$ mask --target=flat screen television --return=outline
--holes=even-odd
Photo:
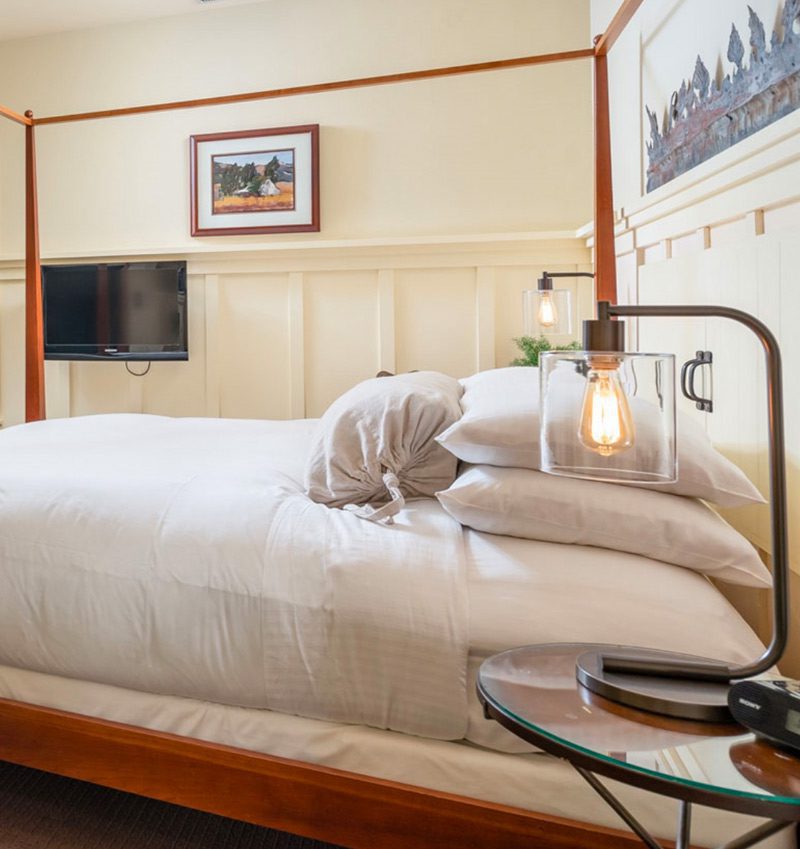
[[[83,265],[47,265],[42,267],[45,360],[188,360],[186,262],[178,261]]]

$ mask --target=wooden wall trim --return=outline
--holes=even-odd
[[[442,77],[508,69],[581,59],[591,57],[594,51],[589,48],[514,58],[415,71],[389,74],[235,94],[187,100],[45,117],[34,119],[34,124],[41,125],[99,119],[181,109],[230,104],[256,100],[270,99],[389,84],[409,82]]]
[[[39,240],[35,145],[35,128],[30,124],[25,127],[26,143],[25,149],[26,221],[25,298],[25,328],[26,397],[25,401],[26,421],[36,421],[45,418],[44,354],[43,320]],[[32,118],[32,112],[27,112],[26,117]]]
[[[382,849],[459,849],[531,849],[634,849],[640,845],[635,837],[619,831],[386,780],[41,707],[0,699],[0,758],[15,763],[313,838],[357,849],[374,849],[378,841]]]
[[[178,245],[144,244],[140,247],[114,250],[91,245],[72,251],[49,250],[42,253],[42,260],[48,263],[97,262],[123,262],[185,259],[199,266],[204,263],[220,263],[220,274],[231,262],[240,263],[246,260],[291,263],[295,266],[318,262],[324,264],[333,258],[352,257],[359,260],[378,256],[395,258],[425,255],[433,260],[439,257],[461,257],[466,264],[475,264],[477,256],[483,256],[491,252],[506,255],[516,252],[549,254],[554,250],[584,249],[585,232],[567,231],[532,231],[506,233],[444,234],[437,236],[390,236],[378,238],[355,239],[351,238],[302,241],[281,239],[225,244],[221,241],[197,244],[197,240]],[[22,255],[0,255],[0,269],[21,267],[25,261]]]

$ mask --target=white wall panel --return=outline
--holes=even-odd
[[[773,233],[784,231],[792,231],[796,233],[800,232],[800,202],[792,202],[769,209],[763,210],[763,224],[765,232]]]
[[[286,418],[290,404],[289,338],[289,282],[286,274],[254,274],[220,275],[218,292],[219,306],[216,356],[219,362],[219,385],[220,415],[227,417],[262,418]],[[190,360],[202,362],[202,352],[193,348]],[[213,322],[215,317],[207,312],[207,320]]]
[[[536,289],[538,277],[543,269],[526,267],[501,268],[495,276],[495,320],[496,324],[495,341],[495,361],[498,366],[506,366],[519,355],[519,350],[512,340],[524,334],[522,306],[523,290]]]
[[[377,272],[340,271],[336,272],[316,272],[306,275],[304,289],[306,414],[312,417],[321,415],[330,403],[343,392],[361,380],[374,376],[379,369],[379,293]]]
[[[722,223],[710,227],[710,241],[711,247],[718,247],[724,245],[737,243],[751,234],[748,230],[747,222],[745,218],[742,218]]]
[[[18,422],[24,419],[25,372],[21,366],[24,362],[24,283],[13,279],[14,272],[9,272],[10,279],[0,282],[0,403],[2,407],[2,416],[0,420],[4,425]]]
[[[702,230],[692,232],[670,239],[670,254],[671,258],[675,258],[698,252],[706,248],[704,240],[704,231]]]
[[[478,369],[477,340],[477,284],[475,268],[454,268],[450,269],[423,269],[398,271],[395,276],[395,298],[397,343],[398,347],[397,368],[399,372],[414,370],[438,370],[456,377],[472,374]]]
[[[129,382],[148,378],[134,378],[127,374],[124,363],[120,362],[74,362],[70,368],[70,402],[71,414],[77,416],[104,413],[123,412],[143,412],[140,406],[131,405],[131,400],[137,400],[130,390]]]

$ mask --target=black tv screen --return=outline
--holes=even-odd
[[[45,358],[52,360],[188,360],[186,263],[181,261],[86,265],[50,265],[42,267]]]

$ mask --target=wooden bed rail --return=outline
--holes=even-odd
[[[0,117],[3,117],[20,124],[24,126],[31,126],[33,122],[31,118],[26,115],[22,115],[7,107],[0,105]]]
[[[453,76],[526,67],[588,58],[595,54],[591,48],[569,51],[543,54],[500,60],[415,71],[389,74],[235,94],[188,100],[120,108],[39,118],[34,120],[35,125],[53,124],[127,116],[146,113],[231,104],[256,100],[271,99],[383,85],[418,81]]]
[[[605,56],[625,29],[635,13],[645,0],[625,0],[621,4],[604,33],[595,40],[595,54],[599,56]]]
[[[37,706],[0,699],[0,759],[109,787],[357,849],[544,849],[635,849],[641,845],[633,834],[395,782]]]

